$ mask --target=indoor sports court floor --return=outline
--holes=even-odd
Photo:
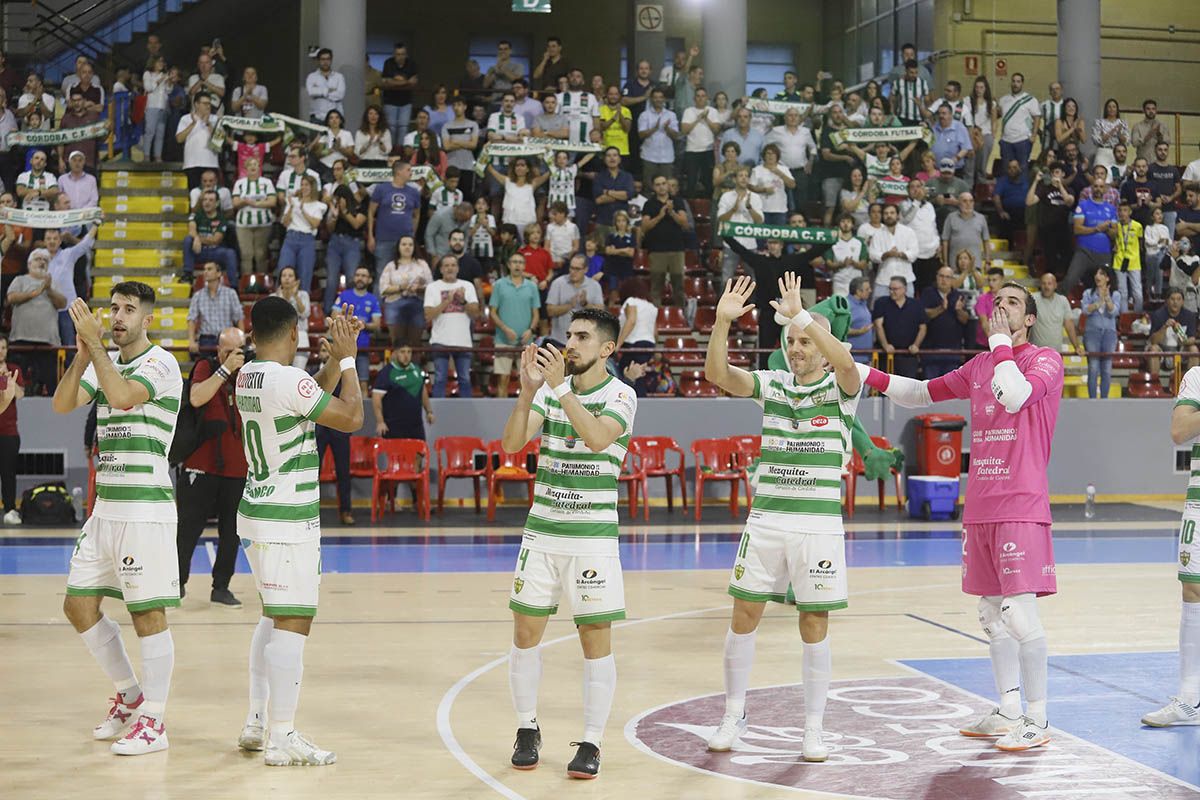
[[[730,601],[723,590],[741,527],[715,506],[700,526],[656,507],[651,517],[676,524],[624,525],[622,552],[630,618],[613,632],[620,679],[598,782],[569,782],[564,771],[580,732],[581,662],[570,617],[557,617],[548,628],[539,716],[545,740],[541,768],[524,774],[507,767],[514,733],[505,662],[511,629],[507,600],[522,514],[506,508],[498,525],[484,527],[472,511],[456,509],[427,527],[403,511],[386,527],[326,528],[321,608],[307,652],[298,727],[340,757],[335,767],[270,770],[234,745],[245,713],[247,648],[259,611],[243,558],[231,589],[247,603],[241,611],[212,608],[206,600],[212,545],[197,549],[189,598],[169,616],[178,652],[167,721],[172,746],[166,753],[121,760],[89,737],[112,690],[59,611],[73,530],[0,532],[0,672],[9,688],[9,712],[0,717],[0,798],[55,798],[114,793],[127,798],[529,798],[889,798],[900,800],[1059,798],[1200,798],[1200,728],[1144,730],[1138,720],[1176,691],[1179,585],[1175,579],[1177,510],[1166,504],[1111,504],[1088,522],[1077,505],[1054,508],[1060,594],[1042,604],[1051,649],[1050,720],[1057,733],[1049,748],[1007,755],[954,733],[963,721],[989,709],[995,692],[973,601],[959,592],[960,544],[954,523],[914,523],[862,508],[849,527],[850,609],[833,614],[834,679],[825,726],[834,751],[825,765],[801,762],[800,647],[794,611],[772,606],[761,629],[748,706],[751,730],[732,754],[708,754],[703,743],[722,713],[722,645]],[[139,655],[124,609],[109,600],[107,610],[121,622],[135,666]]]

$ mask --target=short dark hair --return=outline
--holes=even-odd
[[[902,286],[907,287],[908,283],[907,278],[901,275],[893,275],[889,280],[889,284],[899,282]]]
[[[515,94],[512,90],[507,90],[502,93],[501,97],[502,101],[504,98],[511,97],[515,100]]]
[[[459,167],[451,165],[447,167],[444,177],[444,180],[448,180],[452,178],[461,178],[462,172]]]
[[[556,35],[548,36],[546,40],[548,45],[550,42],[554,42],[562,46],[562,41],[560,37]]]
[[[1170,287],[1166,292],[1164,299],[1169,299],[1172,295],[1177,294],[1182,298],[1184,297],[1184,293],[1180,288],[1176,287]]]
[[[610,151],[616,151],[619,156],[621,155],[620,150],[618,147],[611,145],[605,148],[604,153],[605,159]]]
[[[852,295],[856,294],[861,288],[864,283],[867,283],[867,278],[859,276],[852,279],[849,285],[849,293]]]
[[[251,310],[251,319],[254,341],[259,344],[272,343],[296,328],[298,317],[294,304],[278,296],[269,296],[256,301]]]
[[[402,41],[398,41],[393,43],[393,50],[398,49],[407,49],[406,43]]]
[[[566,203],[562,201],[556,201],[550,205],[549,211],[554,212],[561,213],[565,215],[569,214],[569,210]]]
[[[333,54],[331,48],[320,48],[317,53],[317,59],[327,55],[332,58]]]
[[[663,95],[665,98],[665,93],[664,89],[660,86],[655,86],[650,90],[651,97],[655,94]]]
[[[961,83],[956,80],[949,80],[946,85],[953,87],[958,91],[961,91]]]
[[[1148,105],[1153,104],[1156,108],[1158,104],[1156,100],[1152,98],[1148,98],[1143,101],[1142,106],[1143,110]]]
[[[1058,170],[1066,173],[1066,166],[1063,162],[1059,161],[1053,161],[1048,167],[1049,171],[1054,172],[1052,171]]]
[[[497,42],[497,47],[498,47],[502,45],[508,45],[511,49],[511,44],[510,40],[502,39]]]
[[[918,69],[920,64],[914,59],[909,59],[904,62],[905,69]]]
[[[139,281],[124,281],[114,285],[110,293],[110,297],[120,295],[137,299],[140,305],[154,306],[157,298],[155,290],[147,284]]]
[[[1000,267],[989,267],[986,272],[987,275],[1004,275],[1004,269]]]
[[[588,321],[593,323],[597,332],[602,338],[602,343],[606,341],[616,341],[620,333],[620,324],[618,318],[610,312],[604,309],[592,308],[584,308],[573,312],[572,321]]]
[[[1012,76],[1012,78],[1020,77],[1024,82],[1025,77],[1022,73],[1018,72],[1014,72]]]
[[[1037,306],[1033,296],[1028,287],[1014,281],[1007,281],[999,288],[1012,288],[1017,289],[1023,292],[1025,297],[1025,314],[1037,317]],[[993,270],[989,270],[990,275]]]
[[[519,85],[528,88],[529,84],[525,78],[519,78],[511,82],[513,83],[510,86],[515,87]]]
[[[907,42],[901,45],[901,52],[907,49],[912,49],[910,50],[916,51],[916,47],[912,42]]]

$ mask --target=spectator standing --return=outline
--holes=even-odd
[[[332,170],[334,163],[340,160],[347,161],[355,156],[354,135],[349,131],[343,128],[344,117],[341,111],[332,109],[324,115],[323,123],[328,128],[328,132],[320,136],[315,150],[326,175]]]
[[[1160,142],[1155,145],[1153,161],[1147,164],[1147,176],[1152,185],[1153,198],[1150,204],[1152,208],[1160,208],[1163,213],[1163,222],[1169,231],[1174,231],[1177,216],[1176,205],[1181,196],[1183,179],[1180,168],[1169,161],[1170,143]]]
[[[765,143],[763,134],[757,130],[751,127],[751,111],[743,106],[734,113],[735,126],[723,134],[721,138],[721,147],[730,142],[736,142],[740,148],[740,154],[739,159],[742,164],[752,168],[759,163],[761,156],[761,151]]]
[[[70,247],[62,247],[62,233],[57,229],[46,229],[43,234],[44,246],[51,256],[47,268],[53,282],[53,286],[64,298],[68,307],[77,299],[76,284],[77,265],[80,260],[88,257],[95,245],[97,227],[92,227],[80,240]],[[68,311],[64,308],[59,310],[57,317],[61,341],[69,344],[75,341],[75,328]]]
[[[65,130],[84,127],[99,121],[100,117],[100,112],[86,103],[83,91],[78,86],[72,88],[67,107],[59,122],[59,128]],[[83,152],[87,166],[94,170],[97,165],[97,138],[88,138],[72,144],[76,152]],[[65,145],[57,146],[59,165],[65,163]]]
[[[286,266],[297,267],[302,288],[308,292],[311,288],[316,259],[316,237],[328,209],[325,203],[321,202],[318,182],[307,174],[302,177],[298,196],[289,197],[280,220],[287,231],[279,254],[278,265],[280,269]]]
[[[658,309],[650,302],[648,288],[644,281],[627,279],[619,287],[621,304],[619,314],[620,331],[617,341],[617,351],[621,353],[619,369],[622,373],[629,364],[634,362],[645,364],[649,362],[656,347]]]
[[[544,293],[548,291],[549,283],[553,270],[553,265],[549,252],[542,246],[543,236],[541,226],[533,222],[523,231],[524,237],[524,245],[517,250],[525,259],[525,271],[536,283],[540,292]],[[501,226],[501,240],[503,244],[504,229],[509,226]]]
[[[7,525],[21,525],[21,516],[17,509],[16,480],[19,465],[20,439],[18,423],[18,410],[16,400],[25,397],[25,380],[18,366],[8,361],[8,336],[0,333],[0,377],[4,378],[6,385],[0,394],[9,398],[0,414],[0,496],[3,500],[3,522]]]
[[[546,226],[545,237],[547,245],[555,270],[561,269],[566,266],[573,255],[580,251],[580,233],[578,227],[568,220],[566,205],[560,202],[554,202],[550,208],[550,223]]]
[[[258,83],[258,74],[256,68],[249,66],[243,70],[243,77],[241,85],[235,87],[231,96],[230,110],[236,115],[253,119],[259,119],[264,115],[269,99],[267,87]]]
[[[908,182],[908,196],[900,206],[901,216],[901,223],[912,230],[917,240],[917,256],[912,265],[914,276],[914,293],[921,293],[934,283],[939,264],[940,239],[934,205],[927,200],[927,191],[922,181],[914,179]]]
[[[682,136],[678,120],[674,112],[665,107],[665,94],[659,86],[651,90],[649,107],[638,116],[638,132],[642,165],[642,179],[643,185],[653,186],[657,177],[661,176],[665,179],[673,177],[675,156],[673,142]]]
[[[533,70],[532,76],[536,86],[557,88],[560,78],[566,77],[571,69],[562,51],[562,43],[560,37],[552,36],[547,38],[546,47],[538,64]]]
[[[1029,340],[1036,346],[1062,351],[1064,340],[1064,330],[1074,353],[1083,354],[1084,348],[1079,339],[1070,304],[1066,297],[1057,292],[1057,281],[1054,273],[1046,272],[1041,277],[1039,283],[1040,291],[1033,296],[1037,310],[1037,314],[1034,326],[1030,329]]]
[[[840,106],[831,107],[828,119],[822,127],[819,139],[820,160],[816,168],[816,174],[820,181],[822,198],[825,208],[823,223],[827,226],[831,224],[843,188],[849,179],[851,170],[855,163],[855,157],[844,148],[834,146],[832,137],[835,133],[848,127],[848,123]]]
[[[411,165],[406,161],[401,160],[392,164],[392,182],[375,184],[372,188],[367,217],[367,247],[374,255],[376,266],[386,264],[396,251],[396,244],[402,236],[414,236],[419,225],[421,198],[420,190],[410,185]]]
[[[487,121],[486,142],[491,143],[518,143],[528,132],[522,125],[522,119],[514,113],[515,95],[511,91],[503,93],[500,109],[489,116]],[[495,199],[504,194],[504,186],[501,182],[489,177],[485,184],[487,195],[493,199],[494,214],[499,215],[501,206]],[[509,158],[492,158],[488,165],[503,173],[508,170]],[[545,101],[548,116],[554,114],[555,101]]]
[[[568,209],[568,217],[573,217],[575,213],[576,201],[576,183],[580,166],[591,159],[592,154],[588,153],[584,160],[572,164],[568,153],[564,151],[555,151],[553,158],[553,163],[549,170],[549,183],[547,196],[544,202],[552,206],[557,203],[563,204]],[[539,199],[535,193],[535,200]]]
[[[551,324],[550,339],[558,345],[560,349],[564,349],[567,341],[567,329],[570,323],[572,313],[584,308],[602,309],[604,305],[603,291],[596,281],[587,277],[587,261],[585,255],[577,254],[570,259],[567,273],[557,277],[551,282],[546,301],[546,311]]]
[[[356,374],[365,393],[369,380],[371,335],[381,329],[382,307],[379,297],[370,291],[372,280],[370,270],[365,266],[359,266],[354,273],[352,286],[339,293],[332,315],[337,316],[348,308],[352,309],[355,317],[364,322],[364,328],[358,333],[357,342],[358,351],[355,362]]]
[[[632,114],[629,108],[623,104],[619,87],[615,85],[611,85],[606,88],[604,103],[600,106],[599,113],[598,127],[601,134],[601,141],[606,147],[615,147],[622,157],[627,157],[631,154],[629,133],[632,126]]]
[[[371,401],[376,422],[376,434],[386,439],[407,439],[425,441],[426,433],[422,418],[431,425],[436,422],[426,385],[426,373],[412,361],[412,347],[407,344],[401,344],[392,351],[391,358],[378,374],[371,393]]]
[[[969,319],[969,314],[965,307],[965,300],[954,286],[954,271],[948,266],[942,266],[936,271],[935,284],[924,289],[921,296],[921,302],[925,310],[927,335],[922,343],[925,351],[922,360],[925,380],[932,380],[952,371],[962,364],[961,356],[928,352],[940,350],[957,350],[961,348],[964,332]]]
[[[931,128],[934,139],[932,150],[939,163],[948,159],[952,161],[952,171],[960,174],[964,171],[967,161],[973,157],[973,145],[968,131],[963,122],[954,119],[952,107],[948,104],[944,104],[938,108],[935,124]]]
[[[219,432],[205,439],[197,449],[184,460],[176,480],[177,540],[180,597],[185,594],[195,548],[214,510],[217,519],[218,541],[216,555],[212,563],[210,603],[229,608],[240,608],[242,604],[229,589],[240,547],[237,525],[237,511],[244,491],[248,467],[244,452],[241,418],[235,403],[236,376],[244,361],[245,334],[237,327],[228,327],[220,333],[217,353],[197,361],[187,382],[189,404],[199,410],[204,426],[219,426]]]
[[[1185,191],[1185,207],[1177,210],[1177,222],[1174,230],[1176,239],[1186,237],[1191,240],[1191,253],[1200,253],[1200,188],[1189,187]]]
[[[1054,150],[1065,157],[1064,150],[1068,144],[1073,144],[1077,147],[1081,147],[1086,137],[1086,129],[1085,122],[1079,113],[1078,102],[1073,98],[1068,97],[1063,102],[1061,114],[1054,124]]]
[[[424,107],[430,121],[430,129],[436,138],[440,136],[445,124],[454,118],[454,113],[448,102],[448,91],[445,85],[437,85],[434,90],[430,104]]]
[[[513,253],[508,260],[508,274],[496,280],[492,288],[489,305],[492,310],[491,316],[496,328],[494,340],[497,351],[494,356],[493,367],[497,382],[496,397],[508,397],[508,389],[513,368],[515,350],[500,350],[500,348],[517,348],[527,346],[537,336],[541,298],[536,284],[525,275],[525,258],[519,253]]]
[[[714,151],[715,135],[720,133],[721,126],[715,110],[709,103],[707,90],[700,86],[694,93],[694,105],[684,110],[680,122],[680,131],[686,138],[683,159],[683,167],[686,178],[684,192],[687,197],[711,197],[714,191],[711,182],[714,165]]]
[[[274,213],[278,200],[275,187],[270,180],[262,176],[261,163],[256,157],[245,160],[246,175],[235,182],[232,194],[232,204],[236,214],[236,232],[243,273],[267,272],[268,268],[268,246],[274,221]]]
[[[327,449],[331,452],[335,471],[339,517],[342,525],[351,526],[356,523],[352,511],[352,478],[350,466],[350,443],[351,435],[322,425],[316,425],[316,444],[318,464],[324,464],[324,456]],[[329,340],[322,336],[317,358],[322,362],[326,362],[330,357]],[[338,397],[341,390],[340,381],[331,394]]]
[[[1055,276],[1065,275],[1071,256],[1072,247],[1071,236],[1071,216],[1076,197],[1068,190],[1065,180],[1063,164],[1055,162],[1050,165],[1048,172],[1041,175],[1040,179],[1030,185],[1026,198],[1027,208],[1036,205],[1037,224],[1045,258],[1045,270]]]
[[[1093,281],[1095,288],[1085,289],[1081,304],[1085,319],[1084,342],[1088,354],[1088,394],[1091,399],[1108,398],[1110,389],[1112,357],[1095,355],[1099,353],[1111,353],[1117,349],[1117,325],[1124,302],[1120,292],[1113,288],[1111,267],[1100,267],[1095,270]]]
[[[459,388],[458,397],[472,397],[471,370],[471,349],[473,345],[471,334],[471,320],[477,318],[480,312],[475,288],[471,283],[458,279],[458,263],[452,258],[445,258],[440,266],[441,278],[430,283],[425,290],[424,302],[425,320],[433,324],[430,339],[435,372],[432,396],[439,399],[446,396],[449,362],[453,357]]]
[[[377,288],[383,308],[384,320],[388,327],[393,347],[403,344],[419,345],[425,325],[424,308],[424,296],[426,287],[433,282],[433,276],[427,262],[415,256],[415,240],[410,234],[400,237],[394,257],[379,274]]]
[[[567,140],[573,143],[586,143],[594,140],[593,133],[599,117],[599,101],[584,85],[583,71],[573,67],[568,74],[569,83],[568,90],[559,92],[557,98],[559,111],[568,121],[568,135]]]
[[[760,224],[764,223],[763,210],[763,202],[760,196],[751,190],[749,181],[750,169],[743,164],[736,172],[734,189],[723,194],[720,199],[717,210],[717,225],[728,222]],[[737,254],[726,243],[722,257],[720,282],[723,284],[732,278],[736,270],[739,259]],[[754,237],[740,237],[736,240],[748,249],[753,250],[758,246]],[[645,222],[642,230],[645,232]]]
[[[1036,98],[1024,90],[1024,76],[1020,73],[1014,73],[1010,81],[1010,93],[998,99],[998,108],[1000,116],[1000,157],[1005,164],[1015,160],[1018,164],[1022,175],[1026,170],[1031,156],[1036,121],[1040,114],[1040,109]]]
[[[1116,289],[1122,300],[1130,299],[1132,312],[1141,312],[1143,303],[1143,282],[1141,254],[1144,229],[1141,223],[1132,219],[1132,209],[1128,202],[1122,201],[1119,206],[1113,241],[1114,246],[1113,259],[1113,266],[1117,274]],[[1127,310],[1123,304],[1117,307],[1121,313]]]
[[[970,253],[975,263],[990,263],[990,236],[986,218],[974,210],[974,194],[968,190],[958,196],[958,210],[948,216],[942,226],[940,264],[947,267],[955,262],[951,258],[957,258],[957,254],[965,250]]]
[[[378,167],[386,165],[387,159],[392,150],[392,135],[385,122],[382,109],[376,105],[368,105],[363,112],[359,130],[355,132],[354,151],[360,165],[367,167]],[[461,101],[465,112],[465,101]],[[475,161],[471,158],[472,167]]]
[[[982,349],[987,347],[990,334],[991,318],[996,297],[1005,280],[1004,269],[997,267],[991,267],[986,269],[986,291],[979,295],[975,302],[973,312],[977,320],[975,344]]]
[[[847,342],[853,351],[868,351],[874,349],[874,328],[871,308],[872,288],[871,281],[864,277],[855,277],[850,282],[848,292],[848,301],[851,317],[847,334]],[[860,363],[870,364],[872,356],[870,352],[853,352],[854,359]]]
[[[81,151],[75,150],[70,153],[67,160],[69,170],[58,178],[57,182],[60,193],[70,199],[69,207],[75,209],[83,209],[99,206],[99,196],[97,182],[95,176],[85,171],[85,156]]]
[[[29,116],[36,113],[41,115],[41,119],[35,127],[42,130],[48,130],[54,117],[56,103],[53,95],[45,91],[41,76],[36,73],[30,73],[26,80],[23,91],[18,99],[16,117],[21,120],[28,121]]]
[[[1049,97],[1040,104],[1040,116],[1035,122],[1035,137],[1039,139],[1043,152],[1055,151],[1057,142],[1055,138],[1056,124],[1063,115],[1063,85],[1058,81],[1052,81],[1048,87]]]
[[[86,57],[81,55],[75,59],[76,71],[63,79],[61,86],[61,90],[64,97],[70,97],[71,91],[75,88],[79,88],[85,99],[88,109],[99,112],[103,110],[105,102],[105,93],[102,82],[96,72],[94,64]]]
[[[334,298],[342,279],[350,283],[362,260],[362,249],[367,217],[365,200],[360,198],[349,186],[339,185],[334,190],[329,203],[330,207],[328,220],[332,225],[326,248],[326,275],[323,302],[327,315],[331,311]]]
[[[791,203],[791,193],[797,187],[791,171],[780,165],[780,147],[774,143],[763,146],[763,163],[753,168],[750,178],[750,189],[762,197],[764,221],[768,224],[785,224],[789,207]]]
[[[469,228],[473,215],[473,209],[469,203],[462,202],[433,214],[426,228],[425,247],[430,257],[435,260],[450,252],[450,237],[456,231],[466,232]]]
[[[1073,214],[1073,227],[1076,238],[1076,250],[1069,265],[1062,291],[1068,295],[1085,275],[1093,274],[1100,267],[1112,267],[1112,239],[1115,233],[1117,209],[1108,203],[1081,196]],[[1105,187],[1103,168],[1097,168],[1092,174],[1092,187],[1100,194]]]
[[[972,135],[973,156],[969,161],[965,176],[968,184],[972,187],[988,178],[991,174],[991,161],[994,144],[994,132],[999,118],[998,107],[993,99],[989,81],[982,76],[975,79],[970,100],[972,124],[969,128]]]
[[[927,110],[930,94],[930,86],[928,80],[919,75],[919,64],[914,58],[904,61],[904,75],[893,80],[891,92],[892,111],[904,126],[920,125],[928,114]]]
[[[593,197],[595,205],[595,239],[601,243],[605,243],[613,232],[615,216],[622,212],[628,212],[628,202],[635,194],[633,175],[621,168],[622,157],[618,148],[609,145],[604,152],[604,170],[598,172],[592,182]]]
[[[532,129],[535,119],[543,114],[544,108],[541,102],[529,94],[529,87],[527,81],[523,78],[513,81],[511,88],[514,98],[513,113],[517,115],[522,128]]]
[[[333,54],[329,48],[321,48],[317,55],[317,69],[309,73],[305,81],[305,89],[309,99],[310,120],[314,122],[322,122],[330,111],[335,111],[344,116],[343,100],[346,94],[346,84],[343,74],[332,69]]]
[[[417,88],[419,81],[419,68],[415,61],[409,58],[406,43],[396,42],[393,47],[393,54],[383,63],[381,86],[382,90],[383,110],[393,143],[400,144],[407,133],[412,114],[413,91]]]
[[[231,286],[237,285],[238,275],[237,253],[224,241],[230,232],[228,223],[219,208],[217,192],[210,190],[202,193],[199,208],[192,213],[189,219],[188,234],[183,241],[183,269],[186,277],[191,281],[194,271],[196,261],[218,263],[223,269]]]
[[[204,286],[192,295],[187,316],[188,332],[188,350],[194,357],[199,355],[201,348],[215,348],[218,344],[218,338],[223,330],[230,327],[242,328],[244,324],[244,311],[236,290],[222,283],[222,273],[216,262],[208,261],[202,266]]]
[[[530,162],[524,156],[511,159],[508,175],[501,174],[490,162],[487,167],[489,174],[504,190],[502,222],[515,225],[520,231],[537,222],[537,210],[535,198],[535,190],[550,179],[551,172],[546,172],[532,177]]]
[[[809,128],[801,124],[801,117],[797,108],[789,108],[784,115],[784,124],[773,128],[765,140],[767,146],[774,144],[778,147],[780,154],[779,160],[790,172],[795,185],[792,191],[788,208],[800,208],[809,198],[809,181],[817,157],[817,146]]]
[[[150,59],[142,76],[143,88],[147,98],[144,119],[144,133],[141,145],[142,150],[148,160],[161,161],[163,145],[165,137],[168,107],[169,78],[165,68],[165,61],[160,55]]]
[[[823,256],[825,269],[832,272],[832,294],[846,297],[852,293],[851,285],[856,278],[862,278],[869,263],[867,245],[860,239],[855,236],[855,220],[850,214],[842,214],[838,219],[838,239]]]
[[[475,195],[474,187],[475,177],[474,169],[476,164],[474,152],[479,143],[480,132],[477,124],[466,117],[467,103],[463,97],[455,97],[452,103],[454,117],[443,126],[441,138],[444,151],[447,157],[447,166],[457,167],[460,172],[460,185],[465,197],[471,198]]]
[[[1184,293],[1183,307],[1187,310],[1195,312],[1200,310],[1200,257],[1192,253],[1190,241],[1186,237],[1170,244],[1168,254],[1170,263],[1169,270],[1169,288],[1178,288]],[[1148,316],[1144,314],[1143,319],[1147,321],[1146,333],[1149,331]]]
[[[1145,263],[1144,267],[1148,290],[1152,298],[1156,299],[1161,296],[1163,283],[1163,262],[1168,253],[1168,249],[1172,242],[1168,227],[1163,223],[1164,215],[1161,208],[1153,209],[1151,224],[1145,228],[1144,242],[1145,246]]]
[[[202,51],[197,60],[197,72],[189,76],[186,86],[187,93],[191,99],[192,107],[195,108],[196,102],[201,95],[208,95],[211,99],[211,112],[219,117],[224,113],[223,101],[226,91],[225,78],[213,69],[214,64],[211,55]]]
[[[1102,117],[1095,121],[1092,128],[1091,138],[1096,150],[1093,160],[1093,165],[1108,167],[1114,163],[1113,149],[1117,144],[1129,145],[1129,129],[1127,123],[1121,118],[1119,105],[1115,99],[1110,98],[1105,102]]]
[[[1016,159],[1011,159],[1006,162],[1006,173],[997,179],[993,194],[993,198],[997,213],[1001,221],[1001,232],[1011,241],[1013,233],[1025,225],[1026,199],[1030,186],[1029,178],[1023,170],[1021,162]]]
[[[206,170],[201,175],[201,182],[199,187],[189,190],[189,207],[194,211],[199,208],[201,198],[205,192],[216,192],[218,199],[218,209],[225,214],[233,211],[232,195],[229,189],[218,184],[218,178],[216,170]]]
[[[192,112],[183,116],[176,127],[175,138],[178,143],[183,145],[183,167],[188,179],[188,189],[200,186],[200,176],[206,169],[219,169],[218,155],[209,147],[216,123],[212,97],[208,93],[200,92],[195,95],[192,105]]]
[[[900,286],[911,296],[913,292],[912,283],[914,279],[913,264],[918,259],[919,243],[914,230],[899,222],[899,210],[895,205],[889,204],[883,207],[882,228],[871,236],[868,249],[872,262],[879,265],[876,273],[874,294],[877,300],[895,293],[892,278],[897,277],[904,278]]]
[[[308,332],[309,318],[311,311],[311,301],[309,293],[300,288],[297,270],[291,266],[279,269],[279,285],[273,295],[282,298],[293,306],[297,313],[297,350],[292,364],[295,368],[305,370],[310,357],[310,341]]]
[[[26,274],[18,275],[9,285],[6,295],[7,301],[12,308],[10,335],[13,345],[47,348],[23,354],[21,358],[30,395],[53,394],[57,384],[56,351],[48,348],[62,345],[56,311],[66,308],[66,301],[62,294],[53,288],[53,281],[48,269],[51,254],[42,247],[29,253]]]
[[[636,242],[628,212],[618,211],[613,217],[615,228],[607,235],[602,251],[604,258],[603,272],[606,286],[611,298],[623,282],[633,276],[633,261],[636,254]]]
[[[886,371],[892,374],[916,379],[918,367],[917,357],[927,333],[926,315],[920,303],[907,296],[908,282],[905,277],[898,275],[889,280],[887,294],[874,300],[873,316],[877,341],[886,353],[892,357],[892,366]]]

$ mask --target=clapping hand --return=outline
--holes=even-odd
[[[520,360],[520,379],[522,395],[528,393],[530,397],[541,386],[545,379],[537,363],[538,346],[530,343],[522,350]]]
[[[551,344],[536,349],[536,361],[539,369],[546,383],[553,389],[562,384],[565,379],[565,360],[561,352]]]
[[[753,296],[756,284],[750,277],[743,275],[735,280],[731,279],[727,280],[724,293],[721,297],[716,308],[717,320],[731,323],[755,307],[751,300]]]
[[[101,344],[102,326],[98,316],[94,314],[82,298],[77,298],[68,309],[70,317],[75,326],[78,339],[89,348],[98,352],[103,349]]]

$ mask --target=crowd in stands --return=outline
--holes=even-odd
[[[223,329],[243,326],[243,306],[259,293],[279,292],[300,309],[302,341],[347,305],[366,321],[359,378],[413,388],[409,373],[432,363],[431,396],[507,396],[517,347],[530,342],[562,342],[573,310],[608,306],[622,318],[621,349],[611,368],[644,394],[706,394],[701,350],[723,282],[741,271],[756,275],[763,309],[782,272],[797,271],[813,299],[843,295],[851,315],[850,341],[860,359],[882,358],[898,374],[933,377],[957,367],[969,351],[987,346],[991,293],[1011,277],[1002,263],[1022,263],[1039,282],[1036,344],[1110,354],[1126,344],[1149,351],[1153,384],[1174,362],[1163,353],[1196,354],[1197,305],[1200,294],[1200,163],[1174,164],[1175,143],[1153,100],[1144,101],[1141,119],[1129,126],[1115,100],[1106,101],[1101,119],[1083,120],[1068,88],[1053,82],[1042,100],[1029,93],[1019,72],[995,92],[986,77],[934,87],[928,66],[905,44],[900,65],[886,76],[853,87],[822,72],[811,82],[788,70],[775,98],[758,88],[740,99],[707,90],[699,46],[680,52],[661,70],[642,60],[626,81],[581,70],[584,55],[551,36],[529,75],[503,40],[487,72],[469,59],[459,79],[432,81],[401,42],[378,71],[367,65],[365,87],[349,86],[325,48],[302,83],[309,100],[307,121],[280,115],[253,65],[231,68],[218,41],[173,64],[152,34],[143,70],[119,70],[107,83],[85,57],[54,91],[0,62],[0,133],[113,124],[110,97],[125,96],[140,138],[123,155],[146,161],[180,161],[191,191],[182,272],[196,286],[188,314],[188,348],[195,354],[215,347]],[[88,292],[88,266],[95,230],[34,231],[6,224],[1,244],[13,344],[66,345],[73,339],[64,304]],[[64,209],[97,206],[98,136],[59,146],[10,146],[6,136],[0,158],[1,206]],[[743,318],[730,352],[744,363],[765,362],[780,333],[768,314]],[[1091,395],[1108,396],[1113,358],[1088,359]],[[828,229],[826,245],[795,244],[769,226]],[[30,370],[40,390],[53,390],[53,354],[32,355]],[[366,109],[359,120],[345,119],[347,93],[363,91]],[[721,236],[730,222],[768,226],[761,236]]]

